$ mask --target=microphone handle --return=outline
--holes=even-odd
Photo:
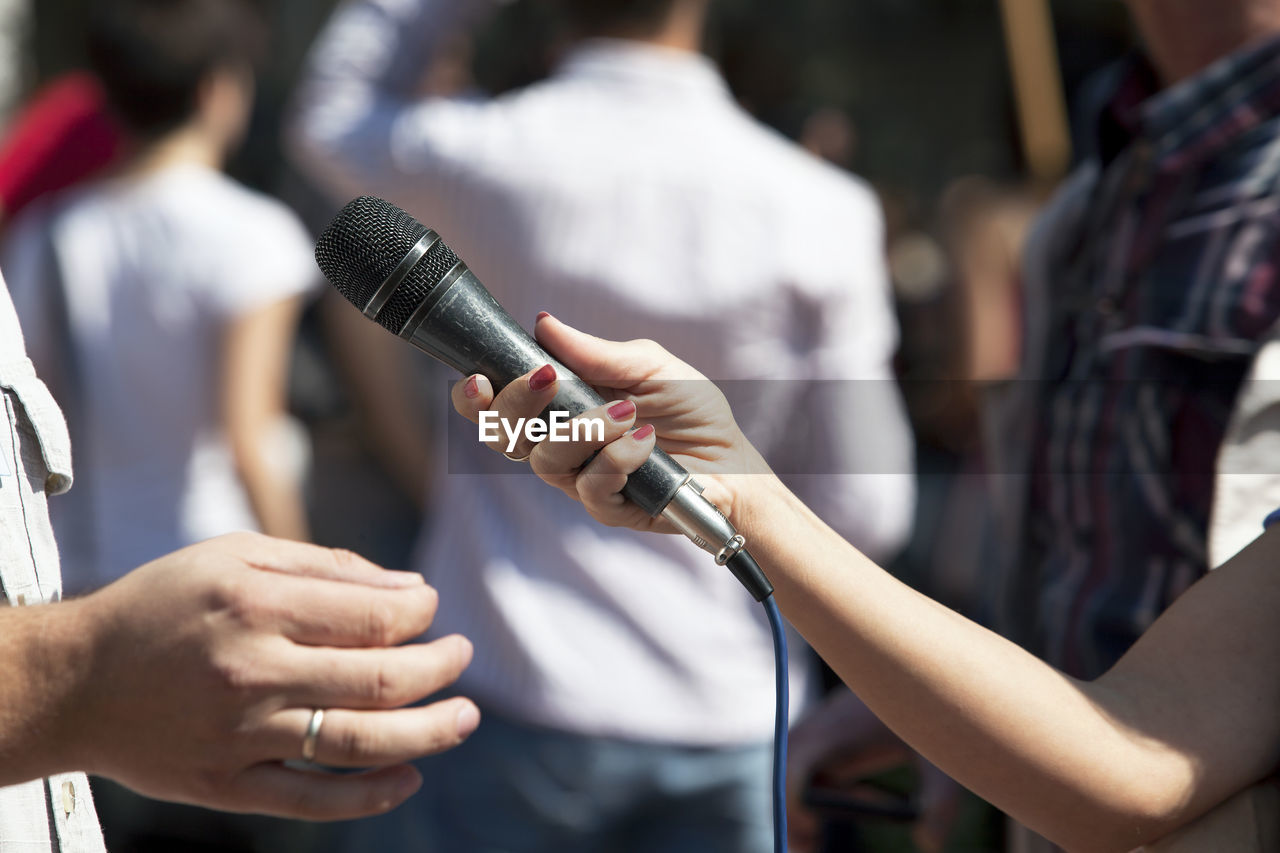
[[[550,362],[556,369],[560,387],[548,410],[565,411],[572,417],[601,405],[605,402],[589,385],[553,358],[505,311],[464,263],[460,263],[426,296],[399,332],[400,336],[427,354],[466,375],[477,373],[487,376],[498,390],[530,371]],[[774,590],[768,578],[744,550],[745,540],[716,506],[702,496],[702,486],[664,451],[656,446],[644,464],[630,475],[621,493],[654,518],[660,515],[701,549],[713,555],[719,565],[725,565],[758,601],[764,601]]]
[[[564,411],[572,418],[606,403],[590,386],[550,355],[509,315],[465,265],[461,264],[431,291],[400,332],[400,336],[424,352],[466,375],[481,373],[493,383],[496,392],[523,375],[550,362],[555,367],[559,383],[557,393],[545,412]],[[657,446],[643,466],[630,475],[621,493],[653,517],[659,516],[690,477],[685,469]]]

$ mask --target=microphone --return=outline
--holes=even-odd
[[[369,318],[427,354],[466,375],[484,374],[498,391],[517,378],[547,363],[554,365],[560,385],[548,410],[567,412],[571,418],[606,402],[586,383],[549,355],[503,308],[439,236],[404,211],[382,199],[365,195],[350,202],[336,217],[317,242],[316,259],[321,270],[338,291]],[[745,540],[719,510],[702,496],[703,489],[682,466],[657,446],[641,468],[631,474],[621,493],[653,517],[661,516],[735,574],[757,600],[762,601],[774,591],[766,576],[744,553]]]

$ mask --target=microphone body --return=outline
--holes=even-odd
[[[518,324],[435,232],[425,228],[407,213],[380,199],[364,196],[349,203],[321,237],[316,250],[317,263],[334,286],[365,315],[429,355],[465,375],[484,374],[499,391],[518,377],[550,362],[556,369],[559,388],[548,409],[575,417],[605,402],[589,385],[545,352],[529,333]],[[732,572],[761,602],[774,591],[766,576],[749,559],[734,559],[744,550],[745,540],[719,510],[702,496],[703,487],[662,449],[656,447],[643,466],[629,476],[622,493],[652,517],[661,516]]]
[[[412,345],[465,375],[478,373],[488,377],[497,391],[528,372],[549,363],[556,368],[559,388],[547,411],[563,411],[574,417],[606,403],[590,386],[543,350],[531,335],[509,315],[463,262],[458,263],[427,297],[398,334]],[[658,516],[690,478],[688,472],[657,447],[644,465],[630,476],[622,493],[652,516]]]

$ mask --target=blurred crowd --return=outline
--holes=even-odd
[[[763,4],[723,2],[707,24],[701,2],[354,0],[342,4],[257,0],[101,0],[72,24],[21,0],[0,0],[0,261],[37,367],[67,414],[75,444],[76,489],[52,503],[68,594],[88,593],[166,551],[243,528],[352,549],[384,565],[422,570],[445,601],[435,632],[463,631],[476,642],[476,661],[458,687],[484,709],[483,728],[462,748],[422,763],[427,788],[395,815],[334,830],[153,803],[101,779],[94,788],[110,850],[493,850],[505,834],[567,850],[766,850],[772,659],[764,623],[730,578],[686,543],[600,528],[525,472],[481,474],[483,450],[449,440],[448,376],[327,292],[311,259],[313,236],[350,196],[383,195],[440,232],[523,324],[543,309],[604,338],[653,338],[727,387],[746,431],[815,511],[857,546],[942,602],[995,628],[1009,596],[992,474],[1011,474],[983,445],[992,388],[1026,384],[1023,249],[1054,182],[1027,174],[1001,54],[998,3],[967,16],[943,3],[867,3],[866,20],[915,37],[832,48],[825,24],[850,22],[819,4],[797,3],[774,34]],[[792,797],[793,851],[999,849],[1015,842],[997,813],[911,753],[794,638]],[[1103,78],[1131,45],[1112,8],[1090,16],[1059,9],[1061,68],[1078,162],[1086,162]],[[874,78],[852,79],[831,54],[862,48],[905,69],[895,91],[928,92],[887,102]],[[1203,553],[1152,571],[1148,620],[1209,565]],[[948,87],[967,70],[997,86],[986,115],[957,122]],[[951,40],[976,60],[948,73],[922,56],[930,44]],[[1053,498],[1031,497],[1049,526],[1064,509]],[[1043,404],[1084,413],[1100,403],[1059,397]],[[1107,655],[1141,632],[1136,618]],[[793,42],[809,38],[814,55],[798,57]],[[1087,653],[1083,676],[1108,663]]]

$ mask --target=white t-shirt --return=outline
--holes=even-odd
[[[77,478],[74,491],[51,506],[63,558],[65,587],[70,594],[95,588],[164,553],[211,536],[257,526],[221,427],[220,372],[227,323],[260,307],[304,293],[318,280],[308,235],[288,208],[207,168],[181,164],[142,178],[107,181],[81,190],[21,219],[5,245],[3,265],[34,361],[55,387],[72,423]],[[66,381],[67,341],[49,285],[50,246],[58,262],[75,356],[75,378]]]

